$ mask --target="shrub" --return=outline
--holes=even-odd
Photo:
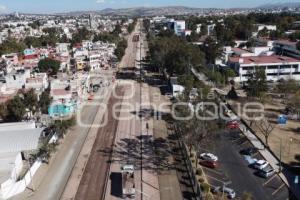
[[[197,180],[201,183],[203,183],[204,182],[204,178],[201,177]]]
[[[196,174],[201,176],[202,175],[202,171],[201,168],[197,168],[196,173]]]
[[[253,195],[252,194],[248,192],[244,192],[242,196],[242,200],[252,200],[253,199]]]
[[[204,182],[202,183],[201,184],[201,190],[205,192],[208,192],[210,188],[209,184]]]

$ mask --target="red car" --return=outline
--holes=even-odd
[[[203,166],[214,169],[215,167],[216,169],[219,165],[220,164],[216,161],[204,160],[199,162],[201,163],[200,164]]]
[[[239,123],[236,121],[230,121],[232,122],[228,122],[226,126],[228,129],[239,129]]]
[[[93,94],[92,96],[91,94],[88,98],[89,101],[93,100],[94,98]]]

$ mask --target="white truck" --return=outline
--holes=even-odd
[[[134,174],[134,166],[132,165],[124,165],[121,167],[122,177],[122,194],[123,198],[134,198],[135,196],[135,191]]]

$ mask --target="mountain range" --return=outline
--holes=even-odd
[[[89,14],[91,13],[103,15],[108,15],[131,16],[149,16],[172,15],[188,15],[213,12],[228,10],[237,10],[260,9],[264,9],[287,8],[300,8],[300,2],[293,2],[289,3],[285,3],[265,4],[255,8],[234,8],[230,9],[212,8],[194,8],[182,6],[155,7],[143,7],[125,8],[121,8],[117,9],[107,8],[103,10],[97,11],[77,11],[66,13],[59,13],[61,14],[74,15]]]

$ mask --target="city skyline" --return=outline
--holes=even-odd
[[[285,3],[292,3],[300,1],[278,0],[273,1],[271,0],[262,0],[264,1],[256,0],[243,1],[237,0],[229,0],[225,2],[222,0],[213,0],[206,2],[195,0],[190,0],[188,3],[184,0],[163,0],[165,1],[155,0],[150,1],[144,0],[85,0],[87,1],[79,0],[75,0],[76,2],[75,4],[73,0],[54,0],[50,1],[48,0],[42,1],[35,0],[21,1],[13,0],[9,1],[5,0],[0,0],[0,14],[7,13],[15,12],[32,13],[54,13],[74,11],[83,11],[102,10],[108,8],[120,8],[143,7],[151,7],[174,6],[185,6],[199,8],[251,8],[259,6],[264,4]]]

